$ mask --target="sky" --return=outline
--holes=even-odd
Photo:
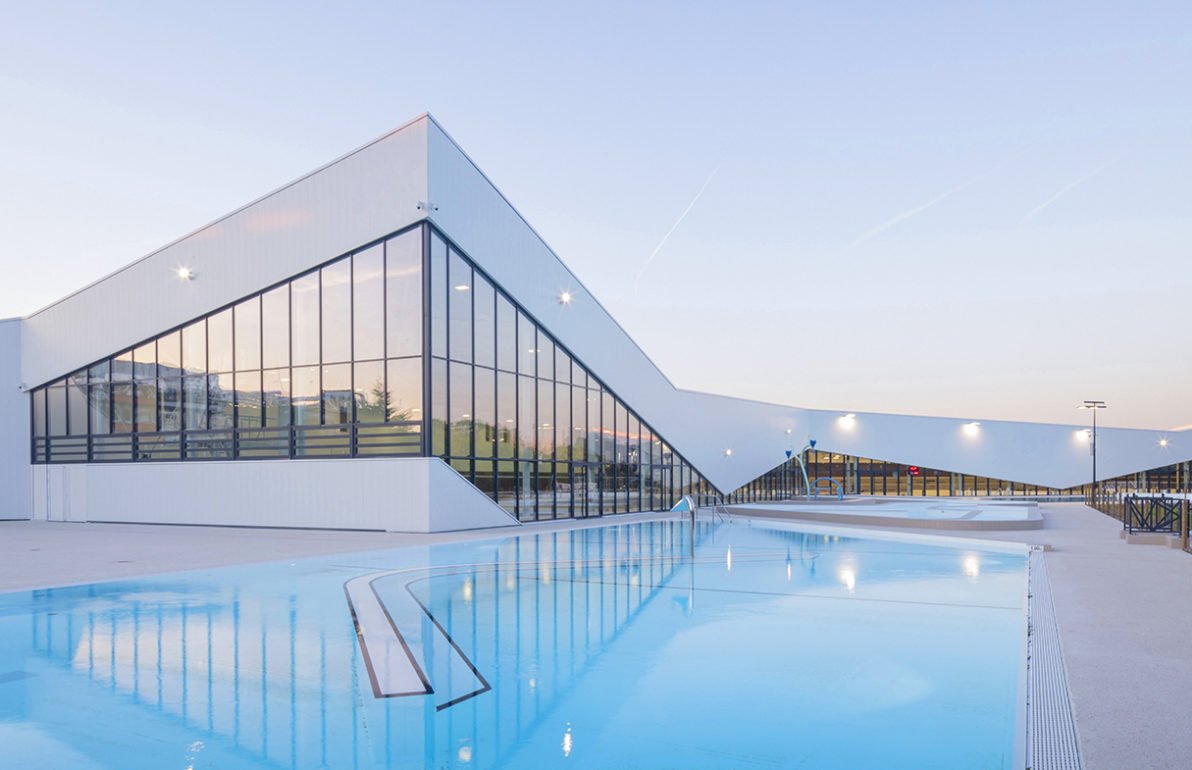
[[[1080,400],[1105,399],[1104,425],[1166,429],[1192,424],[1192,360],[1187,307],[1192,291],[1192,6],[1186,2],[488,3],[46,2],[5,4],[0,49],[0,317],[25,315],[429,110],[677,386],[812,408],[1081,423]]]

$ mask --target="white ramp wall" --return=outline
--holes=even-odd
[[[333,528],[405,532],[437,532],[519,525],[517,520],[437,458],[356,458],[337,460],[288,460],[45,465],[33,467],[34,517],[43,520],[309,528]]]

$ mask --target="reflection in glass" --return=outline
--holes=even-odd
[[[356,421],[362,423],[378,423],[386,421],[386,415],[389,410],[387,389],[385,383],[385,367],[383,361],[370,361],[354,364],[354,398],[356,406]]]
[[[353,345],[352,356],[356,361],[383,358],[385,354],[384,257],[383,247],[379,245],[354,255],[352,259],[352,303]]]
[[[320,343],[319,321],[320,313],[319,288],[319,276],[317,272],[306,275],[291,282],[291,347],[294,367],[320,363],[319,347]]]
[[[189,373],[203,374],[207,372],[206,320],[203,319],[189,325],[182,330],[182,347],[183,367]]]
[[[293,421],[294,425],[319,425],[321,421],[321,397],[320,368],[315,366],[309,367],[295,367],[292,371],[292,389]]]
[[[260,298],[252,298],[237,305],[234,309],[235,340],[234,355],[235,369],[243,371],[260,368],[260,346],[261,342],[260,305]]]
[[[351,378],[352,369],[349,364],[323,366],[322,396],[324,415],[324,424],[329,425],[345,426],[353,421],[353,404]]]
[[[420,229],[415,229],[389,240],[386,244],[386,323],[387,345],[386,355],[390,358],[421,355],[423,346],[422,333],[422,233]]]
[[[232,310],[228,309],[209,317],[207,321],[208,361],[208,372],[217,373],[229,372],[233,370],[233,329]]]
[[[263,375],[264,427],[281,427],[290,425],[290,369],[270,369],[264,371]]]
[[[269,369],[288,366],[290,362],[289,343],[289,325],[290,321],[289,298],[289,284],[276,288],[262,295],[262,367]]]
[[[351,262],[346,258],[321,269],[322,315],[322,360],[326,363],[350,361],[352,356],[351,344]]]

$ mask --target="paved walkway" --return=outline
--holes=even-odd
[[[1053,551],[1046,553],[1086,770],[1188,769],[1192,762],[1192,555],[1158,545],[1127,545],[1118,536],[1121,524],[1080,504],[1044,504],[1044,529],[1022,532],[966,532],[963,536],[1051,545]],[[0,522],[0,591],[68,584],[154,573],[457,540],[496,537],[519,531],[506,529],[444,535],[129,525],[57,524],[37,522]],[[565,524],[525,526],[522,532],[573,526]],[[653,516],[618,516],[617,522]]]

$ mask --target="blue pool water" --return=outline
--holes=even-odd
[[[965,768],[974,770],[1014,768],[1026,589],[1025,554],[810,534],[769,522],[689,523],[672,520],[566,530],[439,546],[371,552],[0,595],[0,767],[25,768],[505,768]]]

